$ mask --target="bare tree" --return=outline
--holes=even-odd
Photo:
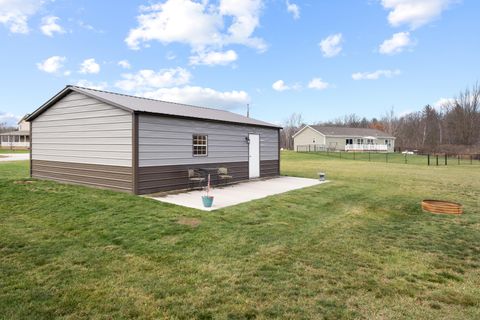
[[[465,145],[471,145],[478,144],[480,139],[480,87],[477,82],[471,89],[467,88],[462,92],[447,105],[447,111],[445,119],[449,137],[450,143]]]
[[[280,143],[282,148],[289,149],[293,149],[294,145],[293,144],[293,140],[292,136],[305,125],[302,115],[298,113],[293,113],[284,121],[283,125],[283,129],[281,135],[281,139]]]

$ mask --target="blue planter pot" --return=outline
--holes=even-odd
[[[213,196],[202,196],[202,199],[204,207],[208,208],[212,207],[214,198]]]

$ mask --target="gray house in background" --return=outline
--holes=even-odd
[[[279,126],[250,118],[231,112],[149,99],[73,86],[68,86],[27,117],[31,124],[31,177],[125,191],[137,194],[145,194],[173,190],[188,188],[188,169],[226,167],[234,181],[279,175]]]
[[[333,126],[306,125],[293,135],[294,143],[294,150],[303,152],[314,151],[326,151],[324,150],[341,151],[368,152],[393,152],[394,148],[395,138],[389,134],[376,129],[366,128],[337,127]]]

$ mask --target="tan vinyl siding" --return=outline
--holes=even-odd
[[[260,150],[261,160],[278,160],[278,130],[274,128],[267,128],[202,120],[194,120],[160,116],[146,115],[140,114],[139,119],[139,167],[217,163],[248,162],[248,145],[245,139],[249,133],[256,133],[260,135]],[[208,135],[208,156],[194,157],[192,153],[192,134]]]
[[[132,161],[132,116],[129,112],[88,97],[79,93],[70,93],[34,120],[32,124],[32,160],[55,161],[77,163],[131,167]]]
[[[294,148],[295,152],[297,150],[297,146],[310,145],[325,145],[325,136],[312,129],[308,127],[294,137]]]

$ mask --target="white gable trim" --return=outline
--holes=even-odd
[[[315,132],[325,137],[326,135],[313,128],[309,125],[307,125],[305,126],[291,137],[294,138],[301,133],[306,129],[309,128]]]

